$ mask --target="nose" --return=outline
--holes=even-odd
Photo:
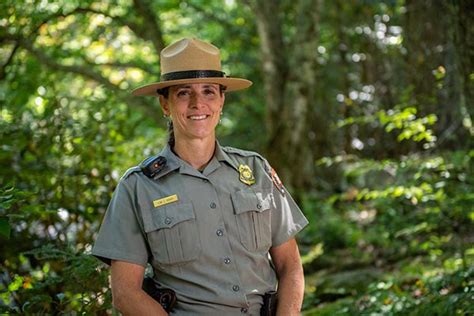
[[[191,95],[190,102],[189,104],[191,108],[198,108],[202,106],[203,104],[202,99],[199,93],[192,93]]]

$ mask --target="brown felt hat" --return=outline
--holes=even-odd
[[[160,82],[148,84],[133,90],[132,94],[136,96],[144,95],[147,96],[158,96],[157,90],[174,85],[189,83],[211,83],[220,84],[226,87],[226,91],[234,91],[247,88],[252,85],[251,81],[245,79],[226,77],[225,73],[221,70],[220,52],[218,48],[211,44],[195,38],[184,38],[168,46],[162,50],[160,55],[161,75]]]

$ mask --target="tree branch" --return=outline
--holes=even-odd
[[[129,92],[125,91],[114,84],[97,72],[88,67],[76,65],[70,66],[61,64],[56,61],[40,50],[33,47],[33,45],[30,41],[17,36],[7,35],[4,39],[16,42],[16,45],[23,48],[36,58],[37,58],[39,62],[55,70],[69,73],[73,73],[85,77],[105,86],[106,88],[116,92],[129,106],[139,108],[143,111],[146,116],[152,118],[157,122],[161,123],[162,119],[157,106],[150,101],[144,99],[138,100],[138,98],[130,96]]]
[[[79,14],[85,14],[90,13],[100,15],[111,18],[114,23],[127,27],[140,38],[146,40],[150,40],[147,30],[143,27],[136,23],[125,18],[120,16],[116,16],[112,15],[107,12],[94,9],[88,7],[86,8],[79,7],[67,13],[59,12],[55,14],[51,15],[46,18],[33,29],[30,35],[37,33],[40,28],[44,25],[49,23],[53,20],[59,18],[65,18],[72,15]]]
[[[75,10],[71,11],[72,14],[79,13],[91,13],[105,16],[111,18],[113,22],[118,22],[119,25],[125,26],[127,27],[134,33],[139,37],[146,40],[147,39],[146,32],[141,26],[134,22],[126,19],[124,17],[111,15],[107,12],[102,11],[90,8],[76,8]]]
[[[135,62],[119,62],[113,61],[115,62],[100,63],[96,63],[89,60],[85,60],[84,62],[91,66],[102,66],[106,67],[127,68],[136,68],[148,73],[157,77],[159,77],[159,73],[157,73],[151,70],[150,67],[145,67],[145,66]]]
[[[150,5],[148,1],[144,0],[133,0],[134,6],[139,14],[143,19],[143,26],[141,29],[145,31],[144,35],[147,39],[151,41],[156,50],[159,55],[161,50],[165,47],[163,37],[159,23],[159,19],[157,15],[155,15],[153,10]]]
[[[204,15],[204,17],[208,20],[212,20],[214,21],[224,28],[226,31],[235,36],[242,36],[241,31],[241,30],[231,23],[229,23],[229,20],[220,17],[216,14],[207,10],[202,7],[190,2],[186,2],[187,6]]]
[[[33,47],[32,43],[26,40],[21,39],[19,42],[21,46],[27,50],[33,55],[42,63],[52,68],[60,71],[73,73],[81,75],[85,77],[93,80],[103,85],[112,90],[118,91],[121,90],[119,87],[111,83],[109,80],[90,68],[76,65],[64,65],[57,62],[50,58],[43,52]]]
[[[142,27],[135,23],[127,20],[119,16],[115,16],[111,15],[107,12],[102,11],[90,8],[77,8],[67,13],[57,13],[49,16],[45,19],[36,27],[32,31],[29,36],[31,37],[35,36],[39,29],[44,25],[50,23],[54,19],[61,18],[65,18],[72,15],[77,14],[88,14],[88,13],[106,16],[112,19],[112,21],[117,22],[121,25],[127,27],[138,36],[143,39],[147,40],[146,31]],[[95,66],[107,66],[123,68],[137,68],[154,75],[158,76],[158,74],[150,70],[150,68],[145,67],[137,63],[129,62],[127,63],[115,62],[100,64],[94,63],[90,61],[86,60],[85,61],[87,64]]]
[[[0,73],[0,81],[4,79],[6,75],[6,68],[11,62],[19,47],[19,44],[17,43],[16,42],[6,62],[1,66]]]
[[[149,5],[141,0],[134,0],[138,12],[144,17],[144,27],[125,18],[111,15],[107,12],[100,11],[90,8],[77,8],[67,13],[59,12],[49,16],[40,22],[37,26],[32,29],[28,38],[6,34],[2,34],[1,42],[7,41],[11,41],[15,43],[14,48],[6,63],[2,66],[0,74],[0,80],[5,77],[5,68],[12,60],[13,56],[20,47],[26,50],[37,59],[41,63],[53,69],[68,73],[73,73],[92,80],[121,95],[123,100],[131,107],[140,108],[146,116],[151,118],[160,123],[163,121],[156,104],[145,98],[140,99],[132,96],[127,92],[121,89],[99,73],[90,67],[75,65],[64,65],[58,62],[40,50],[34,47],[34,39],[37,35],[40,28],[44,25],[50,23],[53,19],[65,18],[71,15],[90,13],[103,15],[111,18],[113,22],[127,27],[139,37],[146,40],[150,40],[157,51],[161,51],[164,46],[160,28],[158,27],[157,18],[155,18]],[[149,69],[143,67],[135,63],[124,63],[114,62],[109,64],[109,66],[126,67],[136,67],[152,74]]]

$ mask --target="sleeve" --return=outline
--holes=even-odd
[[[308,225],[308,221],[299,207],[281,182],[273,168],[265,160],[265,168],[269,177],[272,181],[272,187],[273,205],[274,211],[271,217],[272,243],[272,247],[279,246],[292,238],[304,228]]]
[[[127,183],[122,179],[113,194],[112,198],[108,207],[97,237],[92,250],[92,254],[104,262],[110,264],[112,260],[119,260],[146,266],[149,255],[147,244],[143,230],[137,217],[137,208],[132,195],[127,187]]]

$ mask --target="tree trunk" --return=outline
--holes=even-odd
[[[472,107],[472,82],[469,78],[472,69],[474,32],[472,27],[473,19],[473,1],[456,0],[448,2],[438,0],[422,1],[414,1],[408,0],[405,27],[407,54],[407,78],[413,86],[413,92],[414,100],[422,114],[435,113],[438,117],[438,122],[434,128],[435,134],[439,136],[438,145],[447,148],[459,148],[461,144],[456,140],[469,138],[467,131],[463,126],[463,122]],[[441,79],[436,79],[433,73],[437,71],[445,74]],[[433,23],[433,16],[437,16],[437,20]]]
[[[282,33],[283,16],[277,14],[282,11],[278,1],[255,0],[249,3],[256,16],[258,32],[260,38],[267,110],[267,117],[266,126],[268,138],[267,156],[287,186],[291,187],[297,195],[313,185],[315,181],[315,161],[316,153],[327,152],[322,147],[326,145],[328,126],[328,121],[324,116],[324,111],[316,104],[317,54],[317,47],[319,40],[319,9],[321,5],[320,0],[300,0],[295,5],[296,9],[294,19],[295,32],[291,40],[284,41]]]
[[[452,34],[452,39],[456,57],[460,88],[459,104],[463,118],[471,122],[471,126],[465,126],[466,134],[467,138],[474,136],[474,129],[472,125],[474,118],[474,2],[469,0],[455,0],[453,4],[451,12],[451,19],[454,31]]]

